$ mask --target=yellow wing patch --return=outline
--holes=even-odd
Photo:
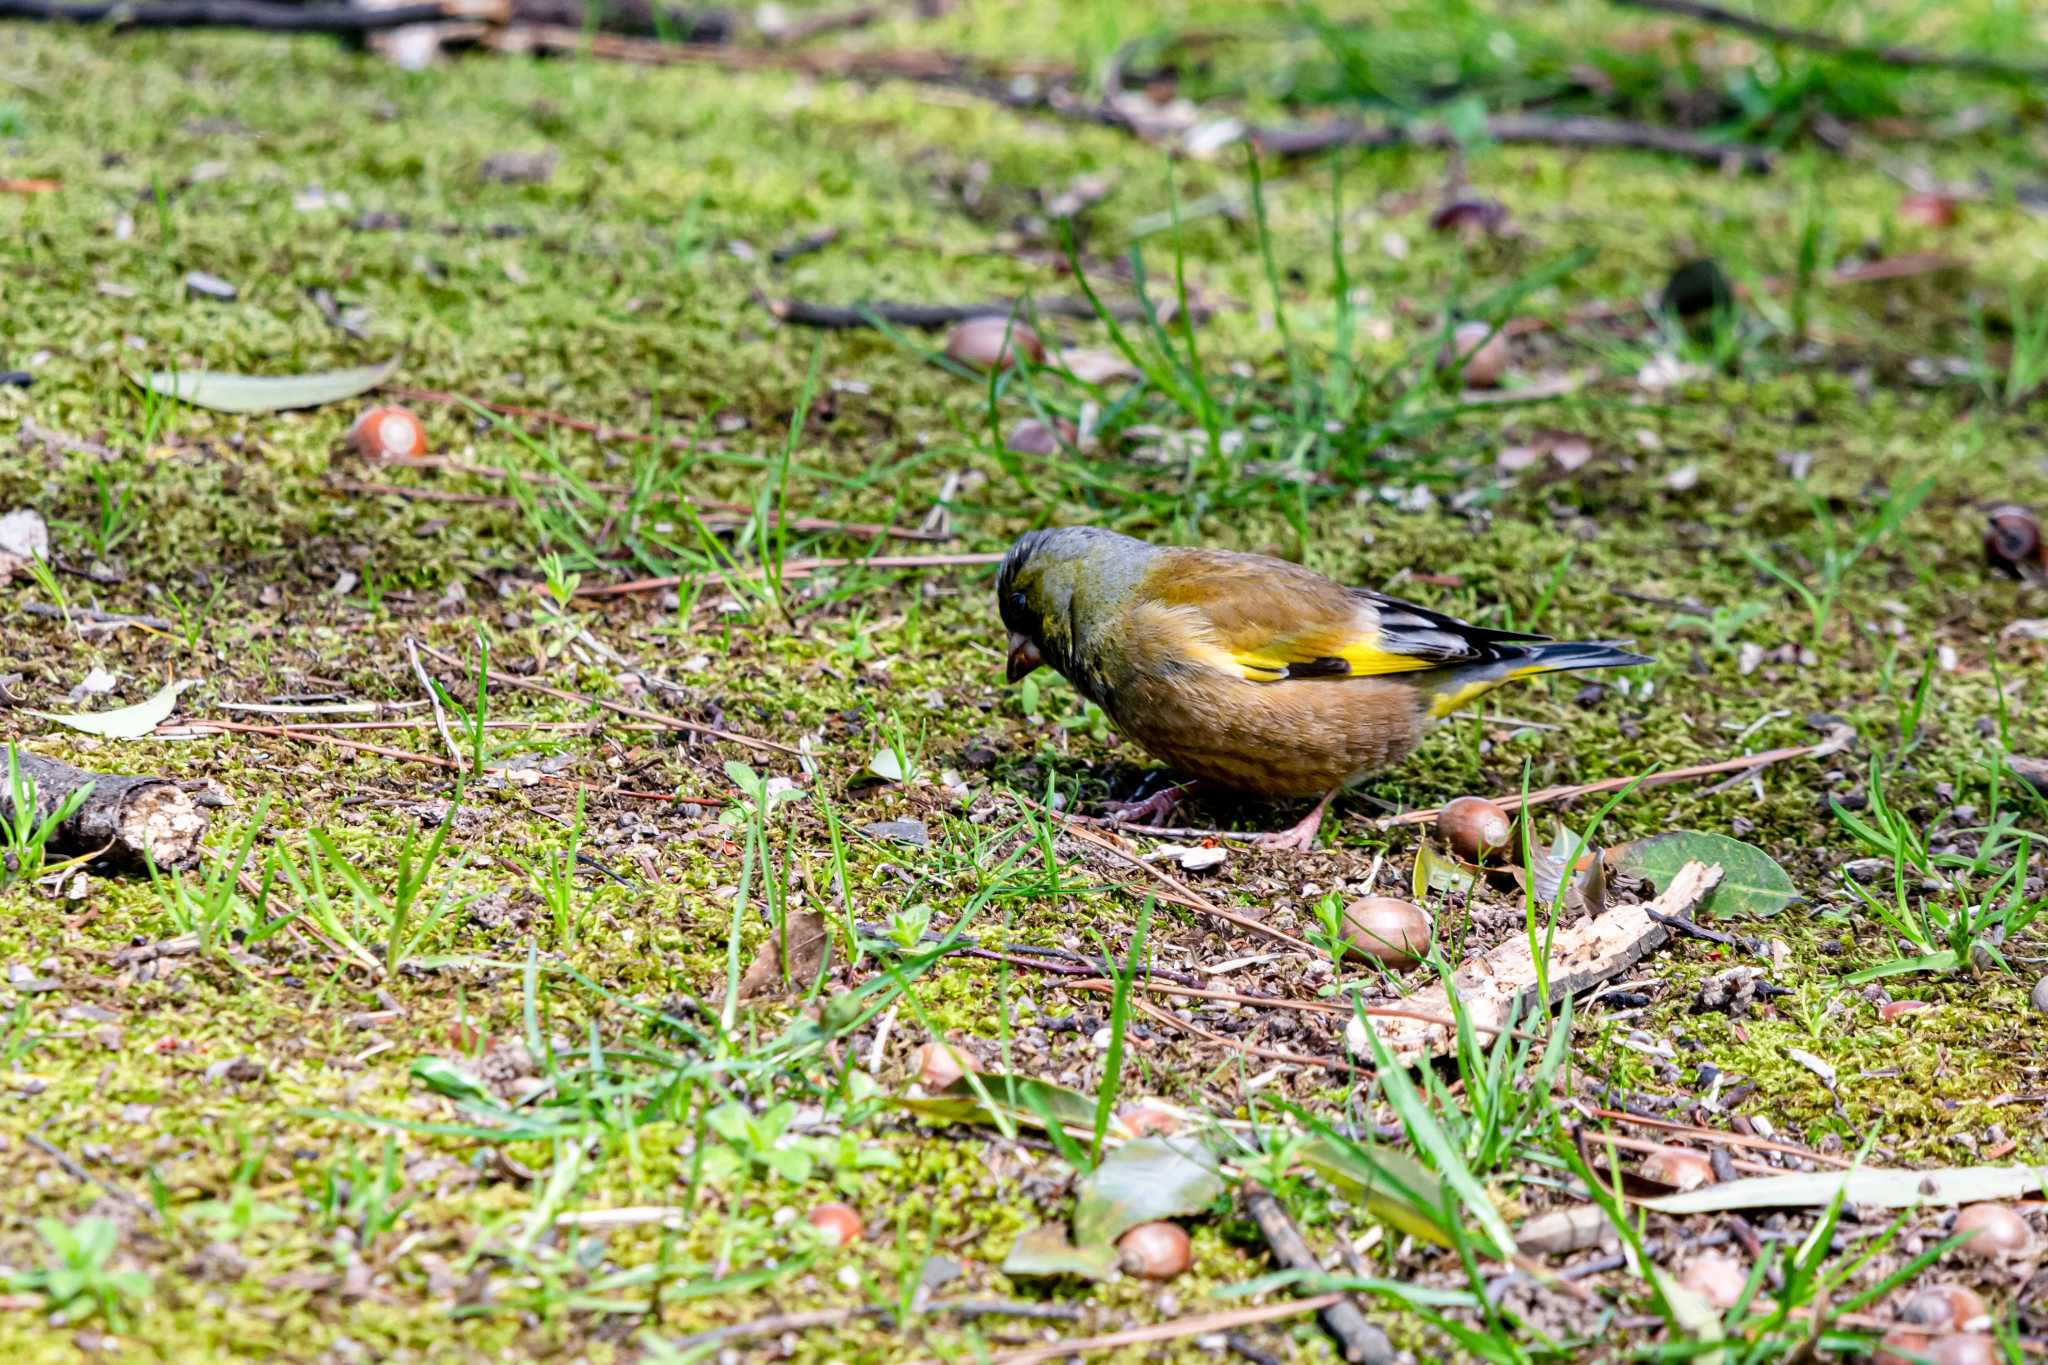
[[[1348,641],[1328,650],[1315,647],[1328,641],[1290,641],[1257,650],[1234,650],[1224,652],[1231,666],[1249,681],[1268,683],[1295,677],[1362,677],[1421,670],[1437,666],[1434,660],[1387,651],[1368,641]]]

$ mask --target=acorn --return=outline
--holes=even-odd
[[[920,1082],[926,1090],[935,1092],[947,1089],[969,1072],[979,1072],[981,1068],[976,1058],[964,1048],[935,1039],[920,1045],[913,1055]]]
[[[1437,369],[1447,375],[1455,371],[1466,387],[1489,388],[1497,386],[1508,367],[1510,357],[1507,339],[1489,323],[1467,322],[1458,325],[1438,355]]]
[[[1928,1011],[1934,1008],[1930,1002],[1919,1000],[1906,999],[1886,1002],[1878,1008],[1878,1016],[1881,1022],[1889,1022],[1906,1015]]]
[[[358,454],[367,459],[415,458],[424,455],[427,449],[423,428],[415,415],[400,406],[378,406],[367,409],[357,418],[350,431],[350,442]]]
[[[1961,1285],[1939,1285],[1917,1289],[1898,1307],[1897,1316],[1905,1324],[1937,1331],[1962,1331],[1988,1314],[1981,1296]]]
[[[1509,211],[1501,201],[1476,196],[1457,198],[1444,203],[1433,212],[1428,221],[1430,228],[1438,233],[1455,232],[1468,239],[1498,233],[1504,229],[1509,219]]]
[[[1428,916],[1414,904],[1397,898],[1373,896],[1354,901],[1344,911],[1344,936],[1354,951],[1397,969],[1413,966],[1430,947],[1432,934]]]
[[[1714,1182],[1715,1178],[1710,1160],[1705,1154],[1686,1148],[1666,1146],[1647,1154],[1638,1167],[1638,1173],[1647,1179],[1683,1192]]]
[[[1021,353],[1034,364],[1043,363],[1045,356],[1044,345],[1034,330],[1020,321],[1001,316],[983,316],[966,320],[955,327],[948,337],[945,354],[957,363],[983,372],[1012,369]]]
[[[1992,1337],[1982,1334],[1960,1333],[1931,1336],[1923,1331],[1900,1327],[1885,1334],[1874,1360],[1875,1365],[1997,1365],[2002,1358]]]
[[[2044,543],[2038,519],[2028,509],[2014,505],[2006,505],[1995,509],[1988,517],[1984,541],[1986,561],[1994,571],[2013,578],[2040,581],[2042,574],[2048,574],[2048,548]]]
[[[1117,1113],[1118,1120],[1133,1137],[1162,1136],[1175,1133],[1185,1126],[1186,1120],[1183,1114],[1163,1101],[1155,1099],[1142,1099],[1121,1107]]]
[[[861,1239],[864,1230],[862,1220],[856,1211],[844,1203],[828,1202],[812,1209],[807,1218],[808,1223],[822,1232],[836,1245],[843,1246]]]
[[[1126,1232],[1117,1243],[1122,1268],[1125,1272],[1147,1279],[1166,1281],[1188,1270],[1191,1260],[1190,1242],[1186,1232],[1175,1223],[1161,1221],[1140,1224]]]
[[[1463,795],[1442,807],[1435,822],[1438,834],[1453,853],[1464,862],[1479,865],[1511,846],[1514,829],[1513,822],[1502,807],[1487,798]]]
[[[1963,1207],[1956,1216],[1952,1232],[1968,1236],[1959,1249],[1989,1259],[2023,1254],[2030,1244],[2031,1234],[2026,1222],[2007,1205],[1996,1203],[1979,1203]]]
[[[1958,207],[1955,199],[1937,193],[1915,192],[1902,196],[1897,209],[1898,220],[1910,225],[1937,228],[1945,228],[1953,225],[1957,219]]]
[[[1726,1310],[1738,1301],[1748,1281],[1748,1273],[1739,1262],[1728,1256],[1711,1253],[1694,1258],[1681,1273],[1678,1281],[1687,1288],[1699,1294],[1717,1309]]]

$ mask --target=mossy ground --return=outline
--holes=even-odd
[[[1642,324],[1530,334],[1515,344],[1521,378],[1585,369],[1595,380],[1552,402],[1475,408],[1394,434],[1344,484],[1178,472],[1104,451],[1020,463],[990,437],[1026,413],[1014,385],[1000,405],[895,338],[782,327],[759,299],[950,301],[1071,293],[1043,201],[1084,174],[1113,186],[1085,220],[1089,251],[1113,260],[1141,233],[1155,281],[1169,275],[1172,204],[1189,283],[1219,305],[1198,336],[1219,382],[1276,392],[1286,368],[1241,159],[1175,162],[1125,135],[911,85],[480,56],[414,76],[321,41],[220,34],[116,37],[24,26],[0,32],[0,172],[61,180],[57,193],[2,194],[5,368],[28,366],[33,387],[0,390],[0,427],[32,422],[0,464],[0,509],[32,505],[52,522],[69,604],[168,617],[176,629],[75,630],[22,609],[48,594],[23,579],[0,596],[5,691],[49,711],[96,665],[134,702],[171,677],[203,677],[182,712],[317,695],[406,704],[404,728],[351,737],[437,755],[406,638],[545,680],[808,750],[808,760],[621,725],[492,733],[495,762],[692,802],[591,797],[568,935],[534,886],[575,816],[567,787],[498,776],[469,791],[451,837],[468,906],[429,931],[417,955],[454,962],[372,973],[288,931],[257,948],[118,969],[114,954],[177,930],[148,880],[94,877],[79,900],[9,891],[0,956],[62,983],[12,1003],[0,1264],[43,1265],[37,1219],[106,1215],[152,1288],[119,1322],[54,1320],[33,1291],[0,1316],[6,1358],[634,1359],[693,1332],[781,1311],[899,1302],[932,1255],[960,1263],[965,1290],[1071,1303],[1084,1332],[1228,1305],[1218,1292],[1270,1268],[1246,1223],[1195,1219],[1196,1270],[1171,1286],[1035,1287],[995,1271],[1016,1232],[1068,1209],[1058,1158],[978,1131],[924,1129],[844,1095],[852,1069],[895,1091],[931,1028],[1093,1091],[1107,1001],[1006,963],[953,958],[920,978],[880,1043],[871,1024],[777,1079],[747,1069],[795,1011],[745,1009],[731,1076],[542,1142],[484,1143],[411,1070],[419,1058],[480,1059],[531,1031],[564,1044],[542,1076],[648,1033],[632,1008],[715,994],[736,916],[745,960],[764,936],[760,887],[726,762],[800,780],[767,840],[798,904],[832,904],[837,818],[849,909],[867,923],[923,903],[942,927],[990,888],[973,930],[987,941],[1127,950],[1146,882],[1046,833],[1005,790],[1091,802],[1129,790],[1143,755],[1093,730],[1057,686],[1029,716],[1005,688],[984,573],[843,571],[792,582],[782,609],[725,587],[555,608],[535,585],[543,553],[576,553],[561,521],[509,508],[347,493],[330,478],[380,478],[341,453],[352,406],[247,418],[146,406],[121,370],[179,367],[285,373],[404,353],[403,384],[697,439],[671,456],[553,428],[526,439],[466,408],[420,404],[432,447],[477,463],[612,478],[659,468],[699,497],[756,502],[817,365],[787,484],[791,514],[912,524],[943,503],[962,551],[998,549],[1028,524],[1075,520],[1282,554],[1482,622],[1641,642],[1660,662],[1592,694],[1571,678],[1505,691],[1345,804],[1328,845],[1300,858],[1236,851],[1203,889],[1301,933],[1323,893],[1404,887],[1415,838],[1371,823],[1382,809],[1677,767],[1816,739],[1824,715],[1856,726],[1854,748],[1737,783],[1647,789],[1612,812],[1603,843],[1681,827],[1740,834],[1778,857],[1808,899],[1756,931],[1783,938],[1790,995],[1744,1019],[1687,1013],[1698,981],[1738,958],[1687,941],[1637,969],[1653,1000],[1623,1023],[1583,1013],[1573,1085],[1680,1094],[1702,1060],[1757,1087],[1742,1109],[1797,1140],[1913,1164],[2043,1160],[2044,1032],[2025,999],[2045,951],[2039,932],[2006,948],[2018,971],[1905,976],[1884,984],[1940,1008],[1887,1025],[1839,976],[1896,956],[1890,936],[1841,892],[1836,867],[1865,854],[1828,806],[1868,802],[1877,758],[1886,801],[1934,832],[1982,822],[2002,753],[2048,754],[2047,643],[2007,625],[2048,609],[1981,565],[1985,508],[2048,497],[2040,426],[1943,361],[2001,352],[2048,264],[2037,216],[1998,194],[1943,230],[1901,221],[1899,185],[1872,162],[1793,142],[1770,177],[1732,178],[1652,156],[1477,147],[1463,172],[1512,211],[1513,233],[1475,244],[1428,230],[1445,157],[1388,151],[1268,170],[1270,241],[1293,335],[1326,340],[1333,325],[1332,176],[1360,365],[1405,385],[1449,300],[1474,300],[1583,248],[1587,261],[1518,304],[1540,319],[1655,291],[1675,261],[1713,253],[1744,282],[1795,279],[1808,230],[1833,262],[1942,251],[1951,271],[1811,293],[1811,344],[1786,338],[1787,291],[1767,292],[1728,372],[1652,392],[1633,380],[1661,343]],[[446,770],[267,736],[97,742],[9,711],[0,732],[81,766],[202,781],[225,798],[214,843],[262,810],[259,847],[304,852],[318,830],[386,886],[404,833],[430,830],[455,792]],[[1099,63],[1125,39],[1221,14],[1045,2],[884,24],[844,41]],[[892,1165],[696,1181],[702,1114],[723,1091],[763,1101],[787,1088]],[[1368,1082],[1304,1069],[1265,1077],[1209,1044],[1157,1030],[1128,1058],[1121,1087],[1244,1116],[1275,1096],[1338,1113]],[[1925,131],[1966,107],[2019,119],[1901,145],[1945,177],[2040,170],[2025,97],[1932,76],[1878,82]],[[967,1358],[1044,1326],[936,1317],[900,1333],[863,1319],[795,1339],[796,1359]],[[1754,556],[1818,587],[1829,533],[1852,542],[1891,489],[1925,477],[1932,491],[1850,567],[1820,622]],[[1259,942],[1159,908],[1153,950],[1179,971],[1256,951]],[[679,1230],[577,1234],[555,1216],[700,1198]],[[1553,429],[1584,434],[1595,455],[1582,469],[1498,472],[1496,452]],[[1677,53],[1670,27],[1573,4],[1545,24]],[[817,1247],[800,1218],[838,1185],[871,1230],[855,1248]],[[494,721],[607,721],[587,706],[494,688]],[[561,158],[545,184],[498,185],[479,174],[491,153],[547,147]],[[366,1240],[360,1201],[391,1142],[404,1211]],[[1292,958],[1236,978],[1306,996],[1330,976]],[[930,781],[868,782],[869,758],[901,739]],[[1263,1019],[1261,1042],[1335,1055],[1335,1033]],[[317,288],[368,310],[367,341],[344,336],[309,298]],[[925,821],[932,847],[914,852],[853,831],[895,817]],[[23,1140],[30,1132],[157,1212],[128,1205]],[[1327,1352],[1312,1324],[1257,1335],[1276,1354]],[[1630,1029],[1681,1047],[1676,1067],[1613,1042]],[[1256,828],[1293,812],[1198,806],[1194,815]],[[1990,5],[1932,37],[1968,43],[1995,31]],[[190,269],[235,282],[230,304],[187,296]],[[834,242],[779,266],[771,248],[829,226]],[[874,977],[873,960],[833,969],[828,998]],[[423,473],[415,486],[497,494],[494,483]],[[1901,733],[1926,659],[1937,660],[1916,731]],[[860,548],[826,533],[798,538],[790,555]],[[1437,31],[1405,8],[1388,21],[1419,42]],[[1070,344],[1104,345],[1095,323],[1059,322]],[[650,569],[619,552],[584,581]],[[1319,1243],[1347,1215],[1303,1207]],[[1398,1341],[1426,1342],[1413,1320],[1383,1312]],[[1831,1091],[1787,1047],[1834,1067]],[[678,684],[649,691],[619,659]],[[1637,1281],[1602,1288],[1631,1312]]]

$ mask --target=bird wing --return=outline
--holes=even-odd
[[[1514,644],[1546,638],[1479,628],[1430,609],[1369,590],[1347,588],[1301,567],[1259,557],[1187,552],[1160,566],[1151,587],[1158,602],[1189,622],[1188,648],[1213,666],[1261,684],[1304,678],[1337,679],[1386,675],[1474,663],[1502,657]]]

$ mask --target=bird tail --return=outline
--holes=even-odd
[[[1644,665],[1655,661],[1625,647],[1628,642],[1608,641],[1571,642],[1544,641],[1536,643],[1496,646],[1501,657],[1479,664],[1445,671],[1442,685],[1436,688],[1429,712],[1438,719],[1472,702],[1505,682],[1552,672]]]

